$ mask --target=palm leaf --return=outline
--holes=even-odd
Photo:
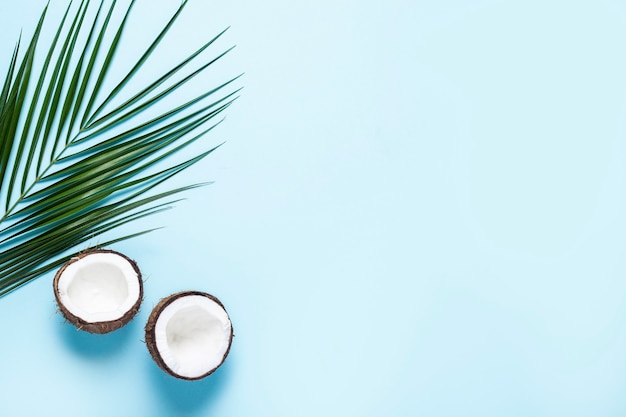
[[[196,184],[170,189],[158,189],[168,180],[201,160],[215,150],[216,146],[200,150],[195,157],[174,161],[174,156],[180,151],[196,143],[223,120],[222,114],[238,96],[234,86],[235,77],[186,99],[170,99],[181,87],[203,73],[232,49],[228,49],[209,58],[203,57],[224,31],[209,39],[185,58],[142,87],[131,87],[139,77],[141,69],[174,25],[187,4],[185,0],[124,77],[108,90],[107,76],[115,64],[115,58],[135,0],[130,0],[122,11],[115,0],[92,6],[89,0],[83,0],[76,4],[70,4],[53,28],[54,35],[48,43],[43,43],[41,34],[47,22],[47,5],[26,47],[19,40],[12,54],[0,92],[0,205],[3,209],[0,219],[0,297],[52,270],[103,236],[109,239],[97,246],[108,245],[144,234],[154,229],[119,233],[121,227],[168,209],[179,200],[172,197],[203,184]],[[150,112],[156,103],[167,104],[164,110]],[[119,103],[115,105],[117,96],[129,97]],[[121,15],[120,23],[114,23],[117,12]]]

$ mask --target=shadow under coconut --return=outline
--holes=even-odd
[[[125,326],[108,334],[93,334],[79,330],[71,324],[67,322],[61,317],[58,327],[61,338],[69,348],[76,353],[86,357],[95,358],[102,358],[114,356],[122,352],[132,341],[137,342],[137,335],[141,333],[137,328],[138,324],[138,320],[133,320]]]
[[[188,381],[176,378],[167,374],[159,368],[148,354],[149,379],[157,392],[155,399],[159,399],[163,404],[162,405],[168,408],[172,411],[181,412],[188,414],[198,410],[203,409],[216,400],[228,382],[230,375],[230,371],[229,358],[212,374],[202,379],[194,381]]]

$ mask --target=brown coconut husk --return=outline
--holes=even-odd
[[[234,334],[231,320],[231,330],[227,349],[218,365],[204,374],[197,377],[192,378],[180,375],[176,373],[170,368],[167,365],[161,356],[157,347],[156,342],[155,330],[158,319],[163,310],[170,304],[176,300],[183,297],[197,295],[209,298],[215,302],[225,310],[230,322],[230,318],[222,302],[216,297],[208,293],[197,291],[182,291],[161,299],[153,309],[148,319],[145,329],[145,342],[151,356],[158,366],[165,372],[174,377],[181,379],[190,381],[202,379],[214,373],[225,361],[230,351]]]
[[[135,316],[138,312],[143,299],[143,282],[141,272],[136,262],[125,255],[116,251],[105,249],[94,249],[79,254],[72,258],[60,268],[55,275],[53,282],[54,294],[58,308],[66,320],[80,330],[95,334],[104,334],[109,333],[122,327],[129,323]],[[60,299],[58,292],[58,282],[61,276],[67,267],[77,261],[85,257],[97,253],[110,253],[118,255],[126,259],[131,265],[137,274],[139,285],[139,296],[135,304],[120,318],[115,320],[98,322],[88,322],[83,319],[72,314],[63,304]]]

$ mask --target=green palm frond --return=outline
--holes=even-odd
[[[20,38],[13,52],[0,91],[0,261],[0,297],[60,265],[99,236],[139,219],[164,211],[178,201],[177,195],[200,184],[163,191],[156,187],[201,160],[218,147],[206,148],[189,160],[170,162],[171,156],[196,142],[221,122],[222,113],[236,100],[235,77],[193,97],[181,100],[175,93],[225,55],[231,48],[198,64],[203,54],[224,32],[218,34],[155,80],[140,88],[130,82],[168,33],[187,4],[185,0],[127,74],[109,91],[105,81],[113,65],[134,0],[122,10],[118,24],[112,24],[118,8],[115,0],[98,2],[93,8],[88,0],[68,5],[48,43],[41,42],[49,5],[44,10],[31,38],[25,47]],[[149,232],[149,230],[117,236],[98,245],[105,246]]]

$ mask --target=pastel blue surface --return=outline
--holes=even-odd
[[[104,416],[405,417],[626,416],[626,116],[626,5],[616,0],[517,0],[373,1],[340,0],[320,2],[191,0],[178,25],[156,55],[164,66],[228,25],[232,26],[217,49],[238,45],[207,82],[245,71],[242,96],[208,142],[225,146],[171,184],[214,181],[213,185],[193,191],[173,210],[144,222],[167,228],[113,247],[136,259],[147,277],[142,311],[129,326],[110,335],[96,336],[77,332],[55,313],[50,274],[0,300],[0,416]],[[185,288],[209,291],[225,302],[237,334],[227,363],[208,379],[192,383],[175,380],[156,368],[143,343],[143,326],[152,307],[162,297]],[[131,62],[180,3],[173,0],[138,0],[120,62]],[[45,0],[0,1],[0,74],[21,28],[32,29]],[[53,0],[51,7],[59,13],[63,1]]]

